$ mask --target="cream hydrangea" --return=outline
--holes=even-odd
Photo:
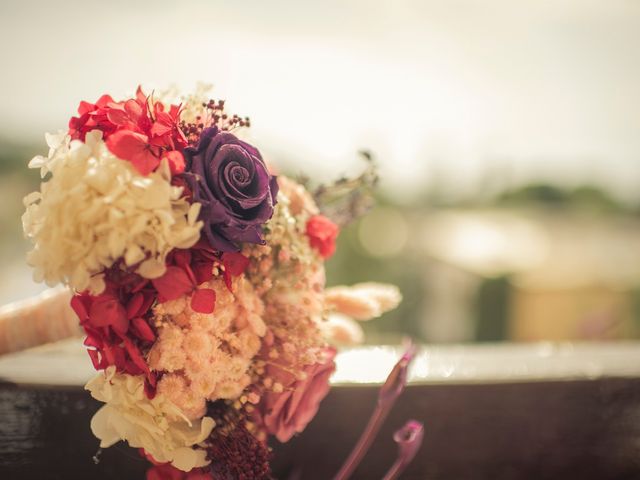
[[[70,139],[64,134],[46,136],[50,151],[48,157],[35,157],[29,164],[30,168],[40,168],[42,177],[51,176],[43,182],[40,190],[25,197],[26,212],[23,216],[24,233],[33,241],[34,247],[28,254],[28,263],[34,267],[34,278],[51,286],[61,282],[69,285],[79,291],[89,288],[94,293],[99,293],[104,287],[100,272],[122,258],[127,266],[137,265],[137,272],[147,278],[157,278],[165,272],[165,257],[173,248],[190,248],[199,238],[202,223],[197,220],[200,204],[189,204],[181,195],[183,189],[171,185],[168,165],[164,160],[156,171],[147,176],[141,176],[129,162],[117,158],[110,153],[101,138],[102,134],[98,130],[87,133],[85,142]]]
[[[170,462],[177,468],[186,471],[209,464],[205,450],[195,447],[209,436],[216,423],[212,418],[206,417],[196,420],[189,420],[178,407],[161,394],[157,394],[153,399],[148,399],[144,392],[144,377],[116,373],[115,367],[111,366],[88,383],[85,388],[98,400],[107,403],[92,417],[91,428],[95,436],[101,440],[100,448],[107,448],[121,440],[127,441],[131,447],[142,448],[158,462]]]

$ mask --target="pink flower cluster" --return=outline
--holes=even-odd
[[[288,442],[294,434],[302,432],[318,411],[320,403],[329,391],[329,379],[335,368],[333,360],[336,353],[335,349],[329,347],[322,350],[318,355],[319,361],[306,365],[297,373],[292,372],[285,364],[272,364],[267,367],[267,377],[273,381],[272,385],[281,385],[276,389],[269,390],[261,400],[260,408],[256,410],[255,421],[264,427],[266,431],[272,434],[281,442]]]

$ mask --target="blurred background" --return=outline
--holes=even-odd
[[[34,284],[23,257],[28,247],[21,234],[22,196],[38,187],[38,173],[26,168],[31,156],[47,152],[43,132],[65,129],[80,100],[94,101],[105,92],[121,98],[140,83],[150,90],[175,84],[188,91],[200,80],[214,85],[213,97],[226,99],[230,111],[252,117],[251,139],[280,171],[293,175],[306,174],[315,184],[359,172],[365,167],[356,152],[365,148],[376,157],[381,174],[377,206],[365,217],[342,231],[338,252],[328,265],[329,284],[374,280],[395,282],[406,297],[400,309],[366,325],[369,342],[389,342],[406,332],[428,343],[456,342],[631,339],[640,337],[640,51],[640,3],[632,0],[478,1],[393,0],[257,1],[64,1],[2,0],[0,14],[0,304],[32,295],[44,287]]]

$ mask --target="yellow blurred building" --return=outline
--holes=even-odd
[[[505,321],[496,323],[494,330],[502,330],[502,338],[518,341],[561,340],[598,340],[635,338],[638,334],[638,316],[635,291],[640,284],[640,221],[630,216],[599,216],[531,210],[513,210],[461,211],[438,212],[427,219],[420,242],[428,257],[434,262],[435,280],[441,290],[451,291],[447,303],[452,306],[450,315],[444,311],[437,296],[431,297],[436,304],[426,307],[426,338],[435,341],[466,341],[481,338],[482,321],[492,321],[473,311],[478,308],[477,298],[483,284],[497,278],[504,278],[503,287],[507,292],[485,302],[505,302],[502,306],[495,305],[487,311],[504,312]],[[465,288],[437,280],[444,270],[464,272]],[[460,307],[470,312],[466,317],[460,315]],[[454,333],[452,337],[441,333],[442,329]],[[440,278],[457,276],[450,273]],[[471,281],[476,288],[467,287]],[[427,284],[434,285],[433,277]]]

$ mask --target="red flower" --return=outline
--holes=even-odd
[[[191,307],[194,311],[199,313],[208,314],[213,312],[215,307],[216,295],[214,290],[210,289],[203,288],[195,291],[192,297],[191,302]]]
[[[180,151],[175,150],[163,153],[163,158],[166,158],[169,164],[170,170],[172,175],[175,175],[184,172],[185,168],[185,160],[183,155]]]
[[[103,137],[106,138],[118,128],[108,118],[108,113],[111,108],[118,104],[108,95],[102,95],[94,105],[84,101],[80,102],[78,109],[79,117],[72,117],[69,122],[69,134],[72,139],[76,139],[85,140],[86,133],[93,130],[98,129],[103,132]]]
[[[117,157],[131,162],[140,173],[146,176],[156,169],[162,159],[167,158],[172,175],[183,172],[185,167],[184,157],[182,151],[187,145],[187,140],[179,127],[180,119],[180,106],[172,105],[167,113],[162,103],[151,101],[138,86],[136,98],[120,102],[114,102],[110,96],[104,94],[95,105],[82,101],[78,109],[79,117],[73,117],[69,123],[69,133],[72,139],[84,140],[87,133],[96,129],[101,130],[108,149]]]
[[[156,279],[152,280],[153,285],[158,292],[158,299],[160,303],[177,299],[191,292],[196,288],[195,279],[189,264],[182,266],[178,266],[172,265],[168,266],[164,275]]]
[[[130,161],[141,174],[145,176],[154,171],[160,163],[159,153],[157,148],[154,150],[149,143],[149,138],[145,135],[129,130],[120,130],[111,136],[105,141],[108,148],[113,154],[122,159]]]
[[[336,246],[335,244],[339,231],[338,226],[326,217],[322,215],[315,215],[310,218],[306,225],[306,233],[309,239],[310,244],[313,248],[317,249],[322,257],[326,259],[332,256],[335,251]]]
[[[85,292],[74,295],[71,305],[87,335],[84,342],[95,369],[102,370],[113,364],[119,372],[146,376],[145,390],[150,398],[154,396],[158,375],[150,370],[144,355],[156,339],[156,334],[150,322],[154,301],[163,302],[191,294],[191,308],[196,312],[208,314],[214,312],[216,299],[215,290],[197,287],[213,278],[214,265],[224,266],[224,280],[231,290],[231,277],[243,274],[250,260],[238,253],[220,255],[205,240],[201,240],[189,250],[176,249],[167,256],[167,271],[162,277],[149,281],[134,273],[123,271],[118,264],[105,272],[105,291],[95,296]]]
[[[198,285],[209,281],[213,276],[213,267],[222,263],[224,270],[223,274],[226,285],[231,290],[231,278],[243,274],[249,263],[249,259],[241,254],[233,252],[225,253],[220,256],[205,240],[201,239],[195,246],[187,250],[176,249],[167,256],[167,271],[162,277],[152,280],[153,285],[158,293],[158,301],[162,303],[171,300],[193,293],[191,304],[193,310],[202,313],[212,313],[215,305],[215,291],[204,288],[197,289]]]
[[[169,145],[173,150],[178,149],[183,149],[188,145],[188,141],[179,127],[180,117],[180,107],[176,105],[171,105],[168,112],[164,112],[164,105],[161,103],[154,103],[154,122],[150,129],[151,137],[162,140],[156,140],[156,143],[160,143],[163,145]]]
[[[102,294],[95,296],[86,292],[74,295],[71,301],[71,306],[79,317],[80,323],[87,335],[84,344],[89,347],[88,352],[94,366],[99,371],[113,364],[119,372],[146,376],[145,388],[149,396],[153,396],[157,379],[155,373],[150,371],[143,354],[155,340],[156,335],[148,321],[156,294],[147,280],[137,275],[121,271],[114,267],[105,273],[105,290]]]
[[[234,252],[226,252],[222,254],[222,263],[225,268],[224,273],[224,279],[227,287],[231,292],[231,282],[232,278],[243,274],[249,264],[249,259],[241,254]]]

